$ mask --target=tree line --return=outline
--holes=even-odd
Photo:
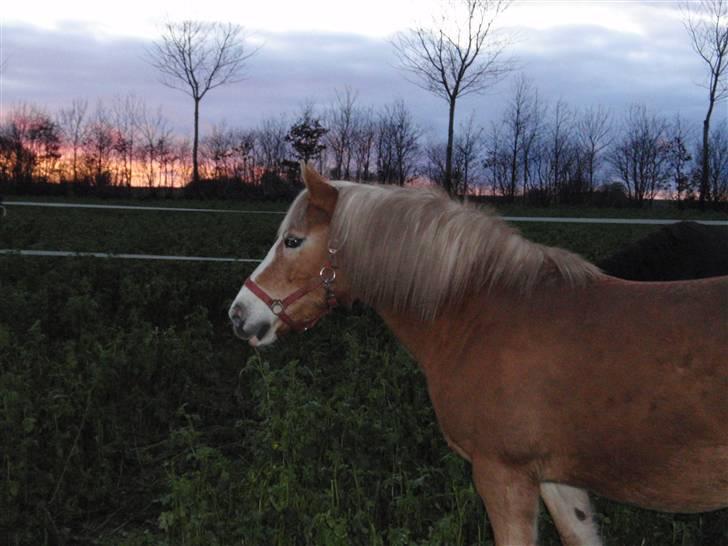
[[[55,113],[34,105],[22,104],[9,109],[0,123],[0,181],[6,186],[25,186],[39,182],[83,184],[93,188],[145,186],[151,188],[182,187],[192,180],[193,165],[190,140],[175,134],[160,109],[150,109],[144,100],[133,94],[116,98],[109,104],[100,101],[91,109],[87,100],[78,99]],[[319,115],[312,104],[304,105],[299,113],[266,119],[254,128],[233,127],[223,122],[212,126],[199,142],[199,171],[202,181],[226,180],[257,186],[270,175],[285,181],[295,180],[299,160],[315,161],[319,167],[335,176],[363,181],[377,180],[403,185],[415,177],[422,133],[404,102],[397,100],[379,109],[357,107],[355,93],[348,89],[339,94],[331,106]]]
[[[682,200],[699,200],[703,191],[706,202],[717,203],[728,201],[728,126],[725,121],[715,124],[710,133],[708,186],[702,187],[702,134],[679,116],[669,119],[637,103],[619,115],[600,106],[577,109],[562,100],[546,103],[531,80],[522,75],[515,78],[507,94],[509,99],[498,117],[487,125],[478,124],[473,115],[457,128],[453,145],[451,183],[456,194],[493,194],[509,200],[523,199],[544,204],[578,202],[607,194],[641,204],[660,197]],[[294,184],[299,159],[312,161],[332,178],[365,182],[376,181],[393,184],[428,183],[444,184],[447,158],[446,145],[420,126],[404,101],[397,100],[378,108],[363,104],[355,90],[344,88],[323,108],[307,102],[297,113],[266,119],[251,129],[221,123],[212,126],[201,138],[199,168],[202,184],[215,180],[255,186],[271,182]],[[150,108],[141,97],[129,95],[90,107],[88,101],[79,99],[53,113],[25,103],[9,110],[0,124],[0,180],[6,188],[43,182],[83,184],[92,188],[144,186],[150,188],[184,187],[192,178],[191,141],[175,134],[160,109]]]

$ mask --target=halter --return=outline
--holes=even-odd
[[[308,283],[282,299],[274,299],[249,277],[245,280],[244,285],[264,303],[268,306],[272,313],[296,332],[303,332],[314,326],[320,319],[331,311],[338,303],[332,287],[336,276],[336,268],[333,263],[336,250],[329,248],[328,252],[330,257],[321,268],[317,277],[310,279]],[[325,291],[325,298],[326,308],[313,318],[305,321],[296,321],[286,313],[286,309],[301,298],[322,286]]]

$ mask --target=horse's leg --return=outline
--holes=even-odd
[[[537,539],[537,524],[539,491],[538,484],[526,474],[501,464],[496,464],[486,461],[473,461],[473,476],[477,491],[483,500],[494,535],[496,546],[535,546]]]
[[[584,490],[563,484],[551,483],[542,483],[540,486],[541,496],[557,528],[564,546],[600,546],[602,543],[595,523],[588,493]]]

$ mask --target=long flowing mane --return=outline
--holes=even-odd
[[[395,310],[416,310],[423,319],[434,318],[443,305],[459,303],[468,291],[499,288],[527,293],[541,280],[581,285],[601,275],[598,268],[571,252],[534,243],[523,237],[500,218],[480,208],[455,202],[439,189],[354,184],[345,182],[331,182],[340,191],[331,225],[331,244],[338,248],[337,259],[346,272],[354,295],[373,307],[383,306]],[[294,202],[280,228],[281,233],[304,222],[307,197],[305,190]]]

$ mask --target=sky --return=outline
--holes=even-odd
[[[244,26],[250,48],[261,48],[247,63],[245,80],[213,90],[201,103],[202,131],[217,123],[252,128],[264,119],[296,114],[306,102],[314,102],[323,110],[345,86],[357,91],[359,105],[378,107],[403,98],[421,127],[437,140],[447,124],[447,104],[408,81],[398,66],[390,38],[418,23],[426,23],[437,8],[438,0],[318,0],[296,1],[160,0],[127,0],[115,3],[86,0],[51,1],[37,0],[30,2],[5,2],[0,15],[0,108],[4,111],[20,103],[32,103],[56,112],[77,97],[87,98],[91,105],[133,92],[154,109],[159,105],[178,133],[192,130],[192,103],[187,95],[163,86],[155,69],[150,66],[145,51],[159,34],[162,22],[188,19],[230,22]],[[706,74],[701,60],[691,49],[676,1],[607,0],[520,0],[499,19],[500,30],[514,39],[507,52],[517,64],[515,74],[482,94],[469,97],[458,104],[458,120],[463,121],[472,115],[483,126],[499,117],[512,92],[514,76],[521,73],[531,80],[547,104],[560,99],[575,108],[600,105],[609,108],[618,119],[632,103],[645,103],[653,111],[671,118],[676,114],[697,125],[705,113],[707,92],[701,86]],[[727,117],[727,107],[722,104],[715,116]]]

